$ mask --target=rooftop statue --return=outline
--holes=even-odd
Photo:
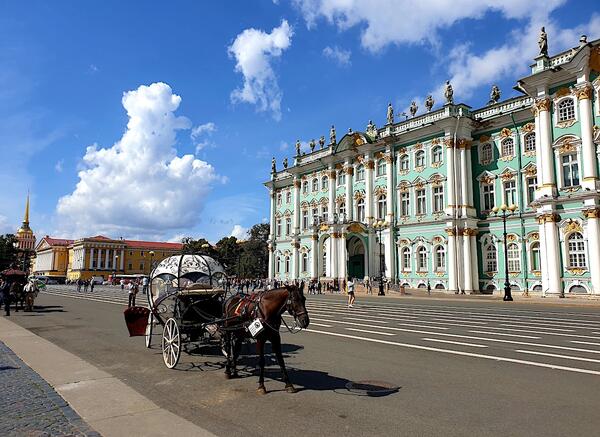
[[[451,85],[449,80],[447,80],[445,86],[445,90],[444,95],[446,99],[446,104],[454,104],[453,94],[453,90],[452,85]]]
[[[272,173],[276,173],[276,161],[274,156],[272,159],[272,165],[271,169]]]
[[[353,132],[352,128],[350,128],[349,127],[348,132],[349,135],[353,134]]]
[[[323,149],[325,142],[325,137],[322,135],[319,140],[320,149]]]
[[[330,131],[330,144],[336,144],[336,131],[334,125],[332,125]]]
[[[310,151],[313,152],[316,146],[316,143],[314,139],[312,139],[309,143]]]
[[[375,125],[370,119],[366,129],[366,133],[374,139],[376,138],[377,134],[377,129]]]
[[[583,46],[587,44],[587,35],[581,35],[579,42],[580,42],[580,46]]]
[[[283,164],[284,169],[287,169],[288,167],[288,161],[287,156],[285,159],[284,157]]]
[[[548,46],[547,35],[545,31],[545,27],[542,27],[539,36],[538,44],[540,52],[540,55],[548,56]]]
[[[434,105],[434,100],[432,96],[433,95],[428,95],[425,101],[425,107],[426,105],[427,112],[431,112],[432,109]]]
[[[499,87],[497,85],[493,85],[490,95],[490,101],[487,103],[490,105],[495,104],[500,100],[501,94]]]
[[[299,139],[296,142],[295,146],[296,148],[296,156],[300,156],[301,154],[301,143]]]
[[[387,124],[393,124],[394,122],[394,111],[391,103],[389,103],[387,109]]]
[[[410,110],[409,108],[412,117],[415,117],[416,113],[417,113],[418,107],[416,103],[416,101],[412,101],[410,108]]]

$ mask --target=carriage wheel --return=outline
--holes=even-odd
[[[169,318],[164,327],[162,341],[162,352],[165,365],[170,369],[174,368],[178,363],[181,353],[181,338],[178,325],[174,318]]]
[[[154,316],[152,312],[151,311],[146,328],[145,335],[145,344],[147,348],[151,348],[151,339],[153,332]]]

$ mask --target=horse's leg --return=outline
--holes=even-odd
[[[282,353],[281,342],[281,338],[279,332],[277,332],[272,335],[271,341],[276,357],[282,373],[285,384],[285,388],[288,393],[296,393],[297,391],[289,379],[285,365]]]
[[[223,341],[223,348],[226,354],[226,360],[225,375],[226,379],[231,379],[231,361],[232,349],[231,345],[232,339],[232,333],[229,331],[227,331],[224,336]]]
[[[233,366],[232,377],[236,378],[239,376],[237,370],[237,361],[239,357],[243,340],[241,336],[234,336],[234,339],[232,347],[232,354]]]
[[[257,350],[259,357],[259,365],[260,369],[259,378],[259,385],[257,391],[260,394],[266,394],[266,389],[264,385],[264,375],[265,359],[264,352],[265,340],[261,338],[256,340],[256,344]]]

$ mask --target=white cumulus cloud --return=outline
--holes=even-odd
[[[293,31],[287,21],[283,20],[279,26],[275,28],[269,33],[253,28],[246,29],[237,36],[232,44],[228,49],[229,55],[236,59],[235,70],[243,75],[244,79],[243,87],[234,90],[231,94],[231,99],[233,103],[242,102],[256,105],[257,110],[263,112],[269,111],[276,120],[281,120],[281,102],[282,96],[272,64],[273,59],[281,56],[284,50],[290,48]]]
[[[181,97],[173,93],[169,85],[162,83],[154,83],[125,93],[121,101],[129,117],[126,132],[111,148],[100,148],[96,145],[87,147],[79,175],[79,180],[73,192],[60,198],[57,205],[58,217],[62,227],[72,235],[86,235],[104,233],[115,236],[163,234],[168,231],[194,226],[203,208],[205,198],[213,183],[219,179],[212,165],[188,155],[178,156],[175,146],[177,131],[191,128],[190,121],[186,117],[174,115],[181,102]]]
[[[216,147],[215,143],[206,138],[209,137],[217,130],[216,124],[212,122],[208,122],[192,128],[191,132],[190,137],[194,143],[195,147],[196,155],[203,149],[210,147]]]
[[[340,48],[336,46],[332,47],[328,46],[323,49],[323,55],[328,58],[334,61],[341,66],[348,66],[352,64],[350,60],[351,54],[350,50],[345,50]]]
[[[248,229],[238,224],[235,224],[230,234],[230,236],[232,236],[238,239],[243,239],[248,237]]]

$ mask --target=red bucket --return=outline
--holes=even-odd
[[[133,306],[135,307],[130,307],[124,310],[124,314],[125,320],[130,336],[144,336],[146,332],[146,329],[150,312],[148,308],[137,306]]]

